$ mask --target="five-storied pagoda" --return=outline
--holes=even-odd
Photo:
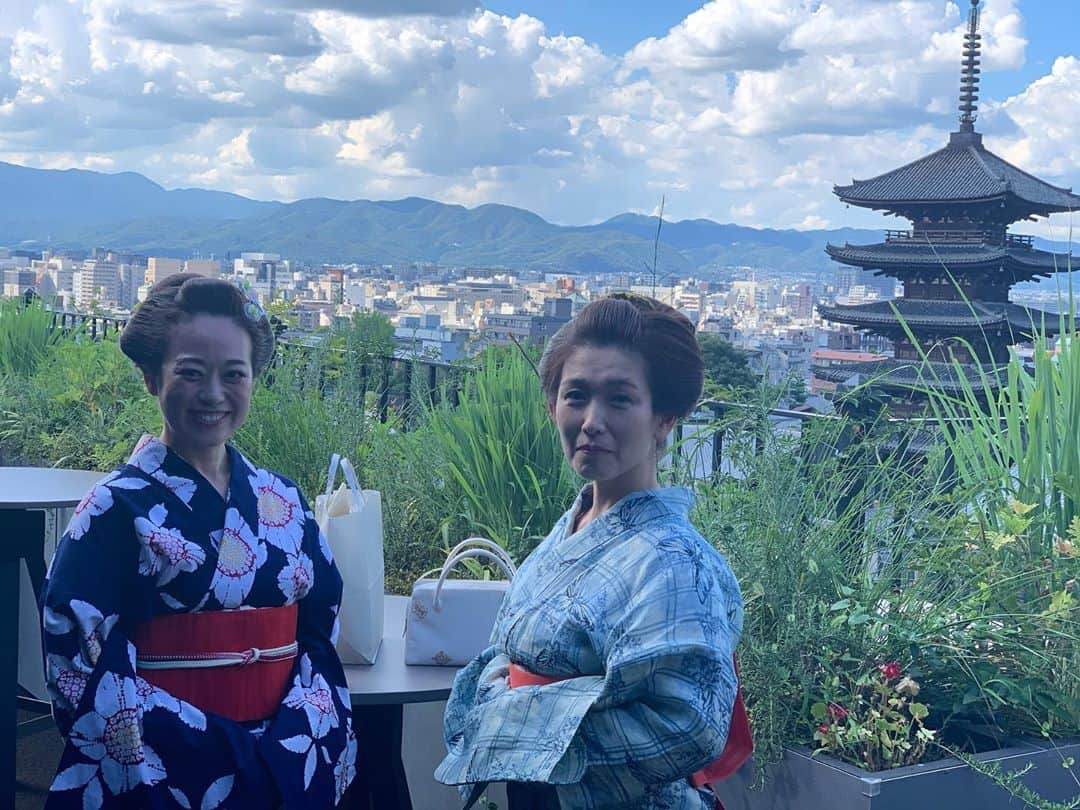
[[[1014,284],[1070,268],[1072,256],[1034,249],[1033,237],[1008,233],[1010,223],[1080,209],[1080,196],[1033,177],[987,150],[975,126],[980,68],[979,0],[973,0],[964,40],[959,127],[945,148],[880,176],[833,188],[838,197],[847,204],[883,211],[911,220],[912,230],[887,230],[884,242],[867,245],[828,245],[827,252],[836,261],[900,279],[905,287],[901,299],[849,306],[819,306],[819,313],[830,321],[849,324],[889,338],[895,346],[894,359],[814,370],[818,378],[843,383],[856,374],[885,389],[902,389],[919,379],[952,389],[959,381],[950,360],[958,359],[971,379],[978,377],[979,367],[993,369],[1008,359],[1008,347],[1031,334],[1033,323],[1052,335],[1058,332],[1059,316],[1009,303],[1009,290]],[[935,374],[919,373],[922,351],[934,364]],[[916,347],[896,315],[898,311],[918,343]]]

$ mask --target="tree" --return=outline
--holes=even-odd
[[[353,352],[366,357],[373,355],[391,355],[394,347],[394,327],[386,316],[379,312],[355,310],[350,320],[335,327],[335,336],[341,340],[342,348],[349,352]]]
[[[738,349],[718,335],[707,333],[698,333],[698,340],[704,360],[706,380],[706,395],[713,398],[738,400],[745,399],[747,394],[758,387],[759,381],[749,367],[746,354]]]

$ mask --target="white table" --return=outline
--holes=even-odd
[[[412,666],[404,664],[404,624],[409,597],[386,595],[384,599],[384,635],[375,663],[370,666],[348,666],[344,667],[353,707],[353,722],[358,744],[356,781],[342,803],[343,807],[384,810],[411,810],[412,805],[401,755],[403,706],[407,704],[442,701],[448,698],[458,669],[454,667]]]
[[[79,503],[92,486],[104,475],[99,472],[64,469],[16,467],[0,467],[0,617],[0,697],[0,726],[10,729],[0,736],[0,809],[14,807],[15,774],[15,744],[18,731],[17,714],[18,631],[20,560],[25,560],[36,597],[40,595],[45,575],[43,548],[44,514],[36,511],[74,506]]]

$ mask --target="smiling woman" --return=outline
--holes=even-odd
[[[294,482],[255,466],[227,443],[247,416],[254,379],[269,364],[274,340],[265,312],[231,283],[179,273],[156,284],[121,336],[121,349],[135,362],[162,411],[164,427],[160,438],[145,436],[127,462],[100,481],[80,504],[57,550],[43,594],[44,642],[54,715],[67,743],[47,804],[48,808],[151,807],[313,808],[334,806],[353,777],[356,746],[350,726],[350,701],[332,639],[343,586],[329,549]]]
[[[273,333],[261,310],[251,312],[251,304],[236,287],[224,281],[177,273],[156,285],[121,337],[121,349],[141,369],[148,391],[158,399],[163,417],[162,441],[194,465],[223,495],[228,476],[225,442],[243,425],[250,403],[253,378],[267,366],[274,347]]]

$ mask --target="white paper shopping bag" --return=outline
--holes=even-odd
[[[382,509],[380,491],[361,489],[351,463],[335,453],[331,458],[325,494],[316,497],[315,514],[320,527],[325,535],[343,580],[343,593],[339,621],[338,652],[343,664],[374,664],[383,636],[384,573]],[[334,486],[339,463],[345,477],[345,482],[335,493]]]

